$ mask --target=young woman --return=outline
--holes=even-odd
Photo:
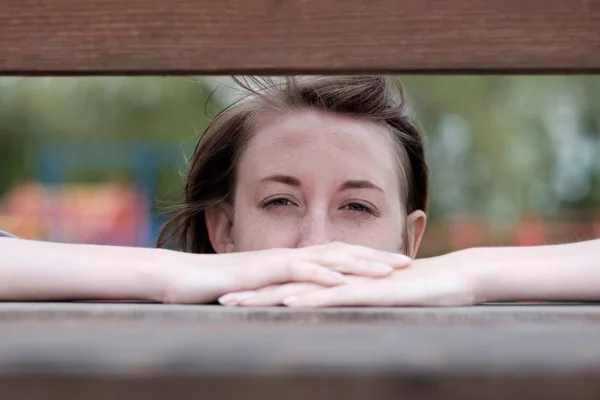
[[[95,299],[100,300],[151,300],[168,303],[207,303],[217,301],[225,305],[341,306],[346,305],[401,306],[471,305],[486,301],[511,300],[588,300],[600,298],[600,241],[554,246],[469,249],[429,259],[415,259],[425,229],[428,195],[428,174],[420,127],[408,116],[401,85],[396,79],[378,76],[288,78],[281,82],[257,81],[258,89],[242,84],[249,96],[222,111],[212,122],[200,140],[189,163],[182,211],[165,225],[159,239],[159,248],[171,243],[178,250],[130,248],[49,243],[0,238],[0,299],[11,300]]]

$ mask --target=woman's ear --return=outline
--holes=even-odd
[[[416,210],[406,217],[406,234],[407,232],[406,242],[404,248],[407,255],[412,258],[416,258],[425,231],[427,216],[422,210]]]
[[[205,211],[205,220],[209,238],[212,246],[216,253],[228,253],[234,251],[233,228],[233,207],[228,203],[223,203]]]

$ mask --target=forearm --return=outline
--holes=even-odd
[[[600,239],[578,243],[531,247],[488,248],[473,250],[481,260],[482,267],[477,274],[478,297],[484,301],[541,300],[573,301],[600,300]]]
[[[0,300],[9,301],[50,300],[77,300],[86,299],[109,300],[160,300],[166,284],[157,259],[162,257],[168,250],[108,246],[63,244],[4,238],[0,238]]]

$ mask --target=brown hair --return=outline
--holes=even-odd
[[[428,168],[425,160],[423,139],[419,125],[408,115],[403,86],[397,78],[382,76],[326,76],[304,78],[290,77],[277,81],[270,79],[247,78],[243,80],[235,79],[236,83],[245,91],[245,96],[216,115],[206,129],[196,146],[190,160],[183,193],[183,202],[181,210],[165,224],[158,238],[159,248],[171,243],[179,250],[194,253],[214,253],[205,223],[205,210],[226,202],[233,202],[237,164],[249,138],[255,119],[266,112],[286,112],[298,109],[311,109],[334,113],[350,115],[373,122],[388,129],[395,144],[401,174],[406,186],[404,196],[407,215],[416,210],[427,211],[428,199]]]

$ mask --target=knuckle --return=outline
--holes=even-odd
[[[371,257],[377,254],[377,251],[373,249],[366,246],[354,244],[351,244],[340,242],[336,249],[338,254],[343,254],[349,256],[353,258],[360,257]]]
[[[335,250],[340,251],[349,250],[353,246],[349,244],[344,242],[338,241],[334,241],[336,242],[332,242],[332,249]]]
[[[284,275],[289,279],[293,279],[298,275],[299,263],[297,260],[292,260],[285,264],[284,269]]]
[[[356,246],[356,255],[359,256],[367,258],[377,258],[380,253],[379,251],[369,247],[365,246]]]
[[[345,243],[338,241],[334,241],[321,245],[322,251],[326,253],[337,252],[342,250],[347,246]]]
[[[317,255],[318,254],[321,256],[325,257],[329,256],[332,252],[335,252],[337,247],[338,247],[335,242],[331,242],[329,243],[323,244],[318,246],[317,245],[318,249]]]
[[[324,245],[323,250],[321,254],[323,258],[326,262],[333,262],[338,261],[351,253],[352,245],[347,244],[343,242],[332,242],[326,245]]]

